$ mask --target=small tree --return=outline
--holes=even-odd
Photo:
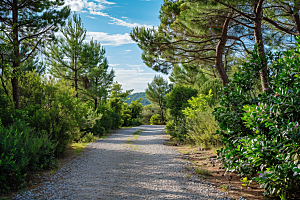
[[[80,16],[73,14],[73,20],[69,18],[67,26],[61,29],[63,35],[62,37],[58,37],[55,43],[50,43],[49,50],[45,52],[48,60],[48,65],[52,65],[50,72],[56,77],[74,81],[74,85],[76,92],[76,96],[78,99],[78,82],[82,77],[81,73],[85,70],[83,69],[88,67],[87,63],[84,63],[88,60],[84,58],[83,49],[83,42],[86,36],[86,31],[83,27]]]
[[[105,52],[105,49],[101,47],[100,43],[95,42],[92,40],[89,44],[85,44],[82,54],[85,54],[81,58],[82,62],[88,66],[86,72],[87,70],[85,77],[82,72],[83,81],[83,85],[84,89],[83,90],[84,98],[94,101],[94,107],[96,111],[99,100],[101,104],[106,101],[108,94],[109,87],[112,85],[115,75],[113,70],[108,71],[108,65],[106,57],[104,56]]]
[[[143,108],[143,104],[142,106],[141,101],[143,99],[132,101],[130,105],[129,106],[130,110],[131,108],[131,113],[132,119],[135,119],[141,117],[141,113]]]
[[[168,84],[167,80],[164,80],[163,77],[159,76],[155,76],[153,80],[150,84],[148,82],[148,87],[145,92],[146,94],[147,99],[152,103],[155,103],[159,105],[161,112],[161,119],[162,123],[164,121],[163,112],[164,101],[165,96],[169,91],[170,87]]]

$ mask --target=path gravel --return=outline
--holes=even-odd
[[[48,199],[52,200],[67,199],[76,199],[80,200],[91,199],[126,199],[130,200],[141,199],[222,199],[231,199],[226,197],[227,195],[204,181],[199,179],[186,178],[186,171],[185,164],[178,159],[179,153],[171,147],[163,145],[165,141],[164,126],[156,126],[144,125],[132,128],[119,130],[115,133],[105,139],[99,140],[89,145],[83,156],[78,156],[74,160],[63,165],[57,172],[50,176],[45,177],[44,184],[34,190],[27,191],[23,194],[16,195],[15,199],[34,199],[35,194],[38,199]],[[141,129],[145,130],[138,136],[133,135],[134,132]]]

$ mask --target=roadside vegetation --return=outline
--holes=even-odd
[[[299,9],[300,1],[287,1],[247,0],[243,1],[215,0],[202,1],[182,0],[175,1],[165,0],[161,7],[159,18],[161,23],[158,29],[152,28],[137,27],[132,30],[131,35],[132,39],[137,42],[142,52],[142,57],[146,65],[154,70],[170,75],[170,86],[167,93],[156,89],[156,95],[147,96],[152,105],[156,104],[164,111],[153,113],[150,124],[166,124],[166,129],[172,139],[168,144],[191,144],[204,148],[217,149],[218,159],[229,172],[236,172],[240,177],[241,184],[248,186],[254,182],[264,189],[264,194],[283,199],[299,199],[300,175],[300,142],[299,138],[300,130],[299,126],[300,116],[299,108],[300,102],[299,78],[300,68],[299,52],[300,42]],[[153,86],[158,81],[156,76],[147,90],[152,90]],[[144,108],[144,117],[151,111],[152,107]]]
[[[98,41],[93,40],[86,42],[86,31],[78,14],[71,14],[69,7],[64,6],[64,1],[53,1],[45,0],[37,2],[28,0],[9,5],[6,1],[0,1],[0,193],[4,194],[10,191],[25,188],[30,181],[29,174],[47,169],[56,169],[57,159],[65,154],[67,148],[72,147],[75,154],[80,154],[87,144],[101,138],[105,139],[106,135],[116,129],[144,124],[164,125],[171,138],[169,145],[185,144],[217,151],[218,160],[228,172],[236,172],[240,177],[241,183],[248,187],[252,183],[259,184],[264,190],[264,194],[282,199],[300,199],[300,108],[300,35],[299,0],[288,1],[250,0],[235,1],[227,0],[209,0],[205,1],[183,0],[164,0],[159,15],[160,27],[151,29],[137,27],[132,30],[131,37],[142,50],[142,57],[146,65],[155,71],[170,75],[168,81],[157,74],[145,90],[145,100],[140,98],[143,94],[132,95],[133,90],[123,91],[122,85],[114,81],[115,72],[110,70],[105,50]],[[196,166],[195,173],[209,176],[210,172],[200,166]],[[136,132],[134,136],[136,140],[141,132]],[[229,186],[223,185],[223,190],[227,191]],[[128,100],[130,95],[138,100]]]

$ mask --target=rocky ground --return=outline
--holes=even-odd
[[[217,199],[233,199],[228,192],[223,192],[218,188],[199,176],[192,176],[187,174],[187,163],[181,159],[182,155],[172,147],[164,145],[166,142],[166,136],[164,132],[164,126],[156,126],[145,125],[126,129],[121,129],[105,139],[102,139],[90,144],[82,155],[77,157],[61,166],[58,171],[51,175],[44,174],[42,183],[34,189],[29,190],[15,196],[14,199],[18,200],[23,199],[51,199],[55,200],[64,199],[131,199],[202,199],[206,200]],[[140,132],[136,131],[144,130]]]

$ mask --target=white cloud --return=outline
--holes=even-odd
[[[83,9],[88,9],[90,11],[97,11],[105,9],[107,7],[103,4],[107,4],[109,5],[116,4],[113,2],[109,2],[105,0],[95,0],[99,3],[91,2],[93,1],[83,0],[66,0],[65,3],[65,5],[69,5],[72,11],[78,11],[76,12],[82,11],[80,12],[85,12],[87,11]]]
[[[106,13],[102,12],[106,7],[106,5],[104,4],[111,5],[115,4],[117,3],[106,1],[108,0],[95,0],[98,2],[94,2],[86,0],[66,0],[65,3],[65,5],[69,5],[72,11],[81,12],[87,12],[92,15],[98,15],[110,18],[111,23],[109,24],[116,24],[114,25],[124,26],[128,28],[140,27],[153,28],[153,26],[149,25],[144,25],[137,23],[133,23],[120,19],[116,18],[111,16]],[[128,19],[128,18],[123,16],[122,18],[124,19]]]
[[[107,13],[104,13],[100,11],[90,11],[89,13],[93,15],[98,15],[106,17],[110,17],[109,16]]]
[[[86,16],[93,19],[96,19],[96,17],[90,16]]]
[[[118,81],[122,86],[124,90],[134,89],[134,93],[137,92],[144,92],[147,87],[147,83],[149,83],[153,80],[154,76],[158,74],[159,73],[152,72],[154,73],[143,73],[144,70],[140,69],[123,69],[121,68],[117,69],[117,68],[113,70],[115,70],[115,74],[116,76],[115,81]],[[164,78],[168,80],[168,76],[166,75],[162,75]]]
[[[127,64],[127,66],[134,67],[141,67],[142,65],[143,64],[135,65]]]
[[[129,52],[133,50],[125,50],[125,52]]]
[[[69,5],[72,11],[81,11],[85,6],[85,1],[81,0],[66,0],[65,3],[65,5]]]
[[[120,65],[121,64],[109,64],[109,66],[113,66],[112,67]]]
[[[109,16],[108,16],[113,22],[112,24],[123,26],[127,27],[128,28],[140,27],[153,28],[153,26],[149,25],[142,25],[138,23],[133,23],[127,22],[123,20]]]
[[[113,2],[109,2],[105,0],[95,0],[98,2],[106,4],[117,4]]]
[[[93,37],[93,39],[98,41],[103,45],[107,45],[118,46],[126,44],[135,43],[131,38],[129,34],[128,33],[122,34],[117,34],[109,35],[108,33],[100,32],[87,32],[87,35],[86,40],[91,40]]]

